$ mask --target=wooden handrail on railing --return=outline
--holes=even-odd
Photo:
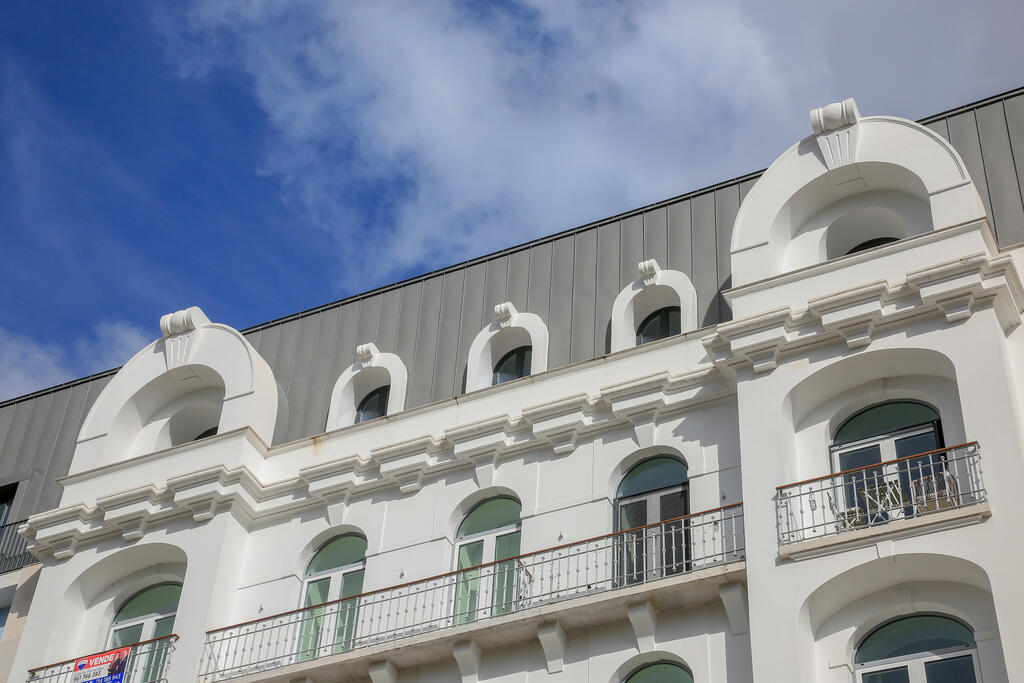
[[[956,445],[915,454],[904,456],[890,460],[841,471],[775,487],[777,491],[845,475],[861,471],[880,467],[907,460],[955,450],[958,449],[978,445],[977,440]]]
[[[693,513],[645,525],[622,530],[525,553],[510,557],[403,583],[364,592],[356,595],[283,612],[206,631],[211,634],[270,620],[365,597],[418,584],[437,580],[498,565],[512,561],[519,561],[523,559],[575,546],[602,540],[623,534],[635,532],[743,506],[741,502]]]
[[[84,655],[80,655],[66,660],[37,667],[27,670],[30,675],[43,670],[62,666],[68,664],[72,664],[81,659],[88,658],[103,654],[109,651],[121,648],[110,647],[102,650]],[[172,639],[177,640],[179,636],[173,633],[168,635],[150,639],[127,645],[120,647],[126,647],[135,648],[159,641]]]

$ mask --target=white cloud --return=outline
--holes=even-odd
[[[351,291],[416,270],[440,266],[759,168],[808,131],[807,109],[854,94],[866,111],[918,116],[1017,84],[1019,3],[996,3],[984,13],[962,3],[857,3],[855,7],[767,3],[682,3],[669,0],[624,3],[577,0],[483,3],[232,2],[197,0],[185,14],[159,17],[171,55],[184,77],[213,78],[225,67],[242,72],[273,130],[260,171],[279,178],[287,198],[307,220],[336,236],[346,265],[338,280]]]
[[[120,366],[151,341],[143,331],[130,324],[118,321],[105,321],[97,324],[90,333],[80,336],[67,346],[45,343],[0,327],[0,401],[64,382],[79,377]]]

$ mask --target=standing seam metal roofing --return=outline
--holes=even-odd
[[[664,267],[683,271],[695,282],[700,325],[710,325],[731,318],[721,292],[730,286],[729,246],[733,221],[744,197],[763,170],[406,280],[245,329],[243,333],[269,363],[289,402],[289,422],[280,439],[288,441],[323,432],[332,384],[353,358],[356,344],[372,341],[383,351],[397,353],[410,369],[406,407],[415,407],[463,393],[467,351],[474,336],[491,319],[493,306],[508,299],[520,310],[539,314],[550,328],[549,368],[600,356],[608,351],[610,310],[617,292],[634,278],[637,262],[654,257]],[[55,478],[67,472],[78,430],[89,407],[117,369],[114,369],[0,403],[0,485],[27,480],[28,486],[20,486],[13,514],[23,516],[53,507],[60,497]],[[920,122],[947,138],[961,154],[978,188],[1002,246],[1024,242],[1024,178],[1017,168],[1017,157],[1024,159],[1024,87],[926,118]]]

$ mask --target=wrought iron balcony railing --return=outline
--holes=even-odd
[[[374,644],[453,627],[509,614],[556,601],[640,584],[744,559],[744,541],[741,503],[473,567],[207,632],[200,678],[215,681],[282,667]]]
[[[167,680],[167,667],[178,636],[172,634],[167,636],[68,660],[30,670],[28,683],[79,683],[107,681],[125,683],[161,683]]]
[[[27,541],[17,533],[18,527],[26,521],[22,520],[0,526],[0,574],[16,570],[39,561],[27,550]]]
[[[986,493],[982,477],[981,456],[977,441],[844,471],[778,487],[776,501],[779,545],[884,525],[897,520],[922,517],[931,514],[986,502]]]

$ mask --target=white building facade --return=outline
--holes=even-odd
[[[324,371],[326,431],[295,439],[281,437],[300,397],[244,335],[192,308],[163,317],[160,338],[139,352],[103,388],[83,419],[58,507],[30,516],[20,532],[42,563],[8,680],[81,681],[121,657],[131,682],[372,681],[376,683],[587,681],[601,682],[1004,683],[1024,677],[1024,592],[1017,578],[1024,471],[1021,248],[999,246],[976,180],[958,151],[936,131],[902,118],[860,115],[852,99],[811,111],[812,134],[783,153],[743,196],[726,246],[732,280],[722,293],[732,317],[705,325],[693,276],[655,258],[633,259],[623,287],[605,298],[607,352],[574,362],[552,362],[556,310],[530,310],[530,299],[499,301],[466,337],[464,393],[411,406],[413,358],[349,334],[350,365]],[[93,663],[84,655],[114,652]]]

